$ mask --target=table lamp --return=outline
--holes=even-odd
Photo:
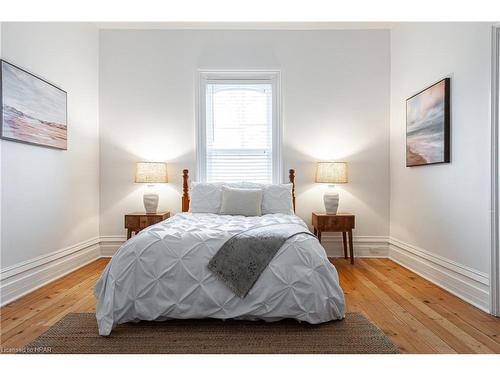
[[[162,162],[137,162],[136,166],[135,183],[144,183],[148,184],[148,188],[144,194],[143,199],[145,210],[147,214],[156,213],[157,211],[159,200],[159,196],[154,188],[154,184],[159,183],[168,183],[167,168],[167,164]]]
[[[315,182],[320,183],[326,183],[330,184],[328,189],[324,192],[324,200],[325,210],[327,214],[336,214],[338,209],[339,201],[339,193],[335,188],[335,184],[346,183],[348,182],[347,169],[347,163],[343,162],[318,162]]]

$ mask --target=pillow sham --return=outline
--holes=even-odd
[[[260,216],[261,216],[261,208],[263,192],[262,189],[252,189],[234,188],[227,186],[222,186],[222,201],[220,213],[224,215]]]
[[[216,183],[207,183],[193,182],[191,185],[189,209],[189,212],[194,213],[213,213],[218,214],[220,211],[222,199],[222,189],[221,191],[222,184]]]
[[[279,213],[283,214],[292,215],[294,214],[292,199],[292,188],[294,186],[290,183],[288,184],[270,184],[263,187],[262,215],[269,214],[275,214]]]

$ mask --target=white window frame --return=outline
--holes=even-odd
[[[281,74],[279,70],[198,70],[197,98],[197,109],[196,128],[197,132],[196,157],[197,163],[196,180],[202,182],[206,182],[207,173],[206,162],[206,86],[210,83],[224,83],[225,81],[232,83],[239,81],[242,83],[268,83],[272,85],[272,146],[273,154],[272,161],[273,165],[272,176],[272,183],[282,183],[282,143],[281,102]]]

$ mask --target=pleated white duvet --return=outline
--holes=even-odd
[[[292,318],[314,324],[344,318],[344,296],[339,284],[336,269],[328,260],[325,251],[316,238],[303,234],[292,237],[283,245],[244,299],[237,296],[208,270],[207,265],[210,259],[231,236],[252,227],[274,223],[296,223],[306,226],[296,215],[273,214],[256,217],[250,217],[208,214],[182,213],[144,230],[128,241],[119,249],[105,269],[95,288],[97,300],[96,316],[100,335],[109,335],[116,324],[141,320],[153,320],[211,318],[260,319],[270,321]]]

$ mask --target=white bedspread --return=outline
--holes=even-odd
[[[183,213],[148,228],[129,240],[119,249],[105,269],[95,288],[97,300],[96,316],[100,335],[109,335],[114,326],[121,323],[142,320],[152,320],[209,318],[262,319],[270,322],[288,317],[314,324],[344,318],[344,296],[339,284],[336,269],[328,260],[325,251],[316,238],[303,234],[296,235],[287,241],[278,252],[245,298],[238,297],[208,270],[207,265],[211,258],[232,235],[255,226],[276,223],[298,223],[306,226],[301,219],[293,215],[273,214],[256,217],[230,216],[226,215]]]

